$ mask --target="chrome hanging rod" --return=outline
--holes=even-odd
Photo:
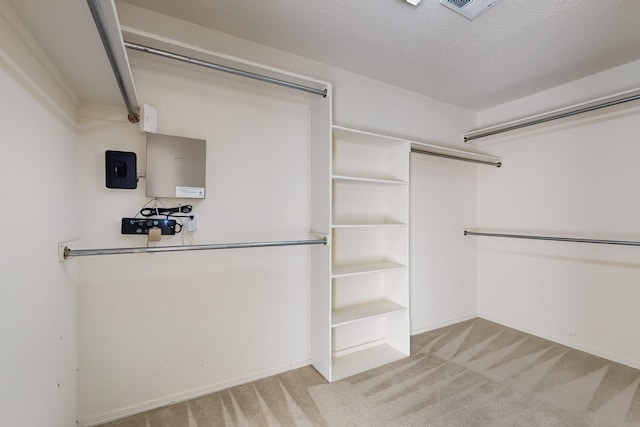
[[[411,152],[414,153],[423,154],[433,156],[462,161],[488,165],[493,166],[500,168],[502,166],[502,162],[498,161],[496,162],[480,160],[451,155],[439,153],[413,148],[412,147]]]
[[[211,69],[261,81],[299,90],[326,97],[327,95],[327,89],[318,89],[278,79],[214,63],[179,54],[174,53],[146,46],[131,42],[125,41],[124,44],[126,48],[158,56],[192,64]]]
[[[547,113],[537,115],[530,117],[469,132],[463,136],[465,142],[514,130],[547,122],[572,116],[592,111],[617,105],[633,101],[640,99],[640,89],[634,89],[634,90],[588,102],[560,109]]]
[[[640,246],[640,242],[636,241],[608,240],[595,239],[575,238],[554,237],[511,234],[493,233],[481,232],[465,230],[464,233],[465,236],[485,236],[492,237],[513,238],[520,239],[541,240],[584,243],[630,246]]]
[[[322,239],[308,240],[280,241],[264,242],[233,243],[180,246],[145,247],[129,248],[95,249],[86,249],[74,250],[65,246],[63,256],[65,260],[71,257],[99,255],[146,253],[208,250],[224,249],[247,248],[284,246],[316,245],[327,245],[327,236]]]
[[[99,0],[87,0],[88,4],[109,61],[128,113],[128,120],[133,123],[139,122],[139,114],[135,111],[138,107],[138,103],[132,78],[127,61],[125,49],[119,52],[115,48],[119,43],[112,39],[111,34],[121,34],[117,28],[112,28],[114,25],[117,27],[117,17],[111,17],[108,19],[104,12]]]

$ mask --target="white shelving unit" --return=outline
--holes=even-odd
[[[328,381],[336,381],[408,356],[410,351],[409,294],[409,159],[412,148],[462,159],[496,162],[497,158],[478,153],[392,137],[333,125],[330,129],[332,143],[325,147],[317,147],[313,162],[318,165],[318,174],[314,182],[319,183],[321,191],[316,191],[329,206],[319,204],[315,214],[319,225],[316,229],[328,228],[330,232],[330,251],[319,251],[319,257],[312,257],[312,264],[319,266],[312,275],[312,326],[311,349],[313,365]],[[326,273],[323,269],[327,264],[330,268]],[[330,171],[322,170],[325,164]],[[321,216],[328,211],[327,217]]]
[[[331,382],[399,359],[409,355],[409,312],[408,261],[409,163],[410,145],[407,141],[333,125],[331,217],[332,242],[331,261],[331,303],[330,342],[331,354],[330,369],[322,374]]]

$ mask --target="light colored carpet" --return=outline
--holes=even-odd
[[[640,426],[640,371],[481,319],[476,319],[412,337],[412,357],[340,381],[329,384],[310,366],[110,423],[103,427],[197,427],[230,426],[512,426],[598,426]]]

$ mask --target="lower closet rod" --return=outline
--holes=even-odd
[[[615,245],[636,246],[640,246],[640,241],[606,240],[597,239],[575,238],[553,237],[547,236],[536,236],[512,234],[492,233],[472,231],[465,230],[463,235],[484,236],[492,237],[515,238],[521,239],[542,240],[572,242],[584,243],[603,244]]]
[[[65,246],[63,255],[64,259],[77,256],[105,255],[118,254],[145,253],[171,252],[182,251],[210,250],[219,249],[248,248],[283,246],[290,246],[327,244],[327,237],[321,239],[309,240],[279,241],[265,242],[230,243],[220,244],[211,244],[180,246],[141,247],[134,248],[88,249],[73,250]]]

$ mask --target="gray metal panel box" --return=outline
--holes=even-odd
[[[194,198],[201,199],[205,198],[206,156],[206,140],[188,138],[150,133],[147,133],[147,140],[146,197],[176,198]]]

